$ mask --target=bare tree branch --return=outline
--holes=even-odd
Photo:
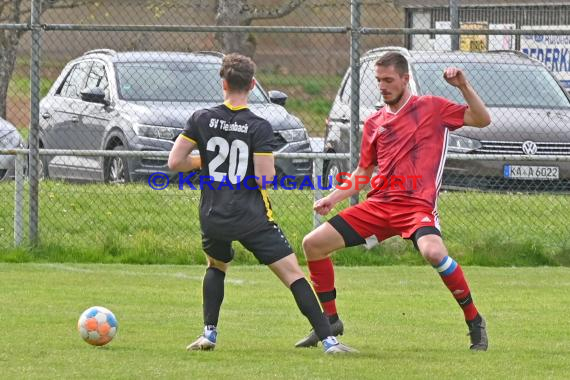
[[[290,0],[288,3],[284,4],[279,7],[271,9],[262,9],[257,7],[249,8],[249,5],[245,4],[244,9],[246,13],[246,17],[250,19],[274,19],[283,17],[289,14],[305,2],[305,0]]]
[[[12,0],[12,16],[13,16],[12,20],[14,23],[18,23],[20,19],[21,9],[21,0]]]
[[[4,0],[0,2],[0,22],[23,23],[29,22],[31,11],[30,4],[30,0]],[[57,9],[71,9],[92,4],[92,0],[44,0],[42,4],[42,13],[48,10]],[[12,3],[12,7],[5,7],[11,3]]]
[[[28,30],[4,30],[0,32],[0,117],[6,117],[6,111],[8,88],[15,65],[19,40]],[[0,0],[0,22],[11,23],[30,23],[31,0]],[[41,0],[41,13],[51,9],[66,9],[78,7],[84,5],[92,4],[92,1],[84,0]]]

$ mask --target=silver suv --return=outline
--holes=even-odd
[[[515,51],[505,51],[484,53],[412,51],[397,47],[386,47],[369,51],[361,58],[360,118],[361,122],[383,105],[375,79],[374,66],[379,57],[389,51],[397,51],[406,56],[410,67],[410,87],[413,94],[442,96],[463,104],[461,93],[444,81],[442,75],[444,67],[455,66],[464,69],[471,83],[488,107],[492,117],[492,125],[484,129],[464,127],[449,134],[448,153],[470,154],[533,155],[570,155],[570,97],[551,73],[541,63]],[[442,184],[448,188],[464,188],[545,191],[570,190],[570,163],[566,162],[505,160],[506,161],[447,159]],[[325,152],[345,153],[349,151],[350,83],[348,70],[343,80],[327,120],[325,143]],[[348,161],[330,161],[325,163],[324,176],[334,176],[341,171],[350,171]]]
[[[105,48],[88,52],[67,64],[47,95],[40,103],[40,147],[50,149],[170,151],[174,141],[184,127],[191,114],[198,109],[213,106],[223,101],[221,82],[219,72],[223,55],[215,52],[180,53],[176,52],[127,52],[119,53]],[[134,159],[62,156],[42,157],[42,172],[45,177],[116,182],[122,182],[147,178],[149,174],[158,171],[168,172],[165,159]],[[273,90],[267,94],[258,83],[249,98],[251,110],[269,121],[273,127],[278,152],[311,152],[307,133],[301,121],[283,107],[287,98],[285,94]],[[279,175],[298,177],[312,173],[312,161],[304,159],[289,160],[276,158],[276,168]]]

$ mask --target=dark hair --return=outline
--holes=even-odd
[[[397,72],[401,75],[408,73],[408,63],[405,57],[401,54],[397,52],[388,52],[378,59],[375,65],[378,66],[385,67],[394,66]]]
[[[250,58],[239,54],[234,53],[224,56],[221,69],[220,70],[220,76],[227,81],[230,89],[236,91],[247,91],[254,76],[256,65]]]

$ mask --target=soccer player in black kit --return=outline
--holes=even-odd
[[[248,95],[256,84],[254,77],[255,63],[247,57],[236,54],[224,56],[220,73],[224,95],[224,103],[214,107],[197,111],[190,118],[185,129],[177,139],[170,153],[168,165],[172,171],[187,172],[201,167],[201,179],[209,177],[209,181],[201,181],[200,219],[203,247],[208,263],[203,282],[203,304],[204,330],[197,340],[188,346],[187,350],[213,350],[216,344],[219,313],[224,296],[224,280],[229,263],[233,257],[232,241],[238,241],[255,255],[259,262],[268,266],[291,291],[300,310],[308,319],[323,344],[325,353],[340,353],[354,351],[340,343],[332,336],[331,327],[287,240],[273,218],[271,207],[264,185],[271,182],[275,174],[273,151],[274,146],[272,126],[264,119],[255,115],[247,106]],[[197,147],[201,157],[190,154]]]

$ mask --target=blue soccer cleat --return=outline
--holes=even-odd
[[[198,337],[196,341],[186,347],[188,351],[196,351],[200,350],[207,351],[212,350],[216,347],[217,332],[216,328],[206,327],[204,329],[204,333]]]
[[[358,351],[345,345],[340,343],[335,337],[331,336],[322,341],[325,354],[338,354],[353,353],[357,353]]]

